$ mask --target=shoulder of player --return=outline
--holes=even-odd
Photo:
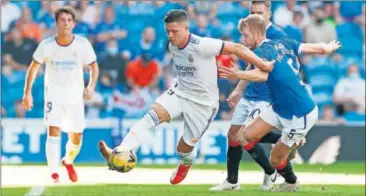
[[[269,29],[272,28],[273,31],[279,32],[283,32],[283,30],[278,26],[272,23]]]
[[[190,34],[189,38],[189,42],[190,44],[199,45],[202,39],[204,39],[204,38],[194,34]]]
[[[82,43],[85,44],[89,42],[90,41],[86,38],[82,36],[78,35],[74,35],[74,41],[78,43]]]
[[[55,37],[57,36],[53,36],[42,40],[39,44],[40,45],[45,46],[56,42],[56,38]]]
[[[267,34],[269,35],[267,35],[269,39],[276,39],[287,38],[287,35],[285,31],[278,26],[272,23],[268,29],[267,30]]]
[[[194,50],[198,51],[198,52],[203,49],[206,49],[211,46],[211,42],[214,42],[219,40],[219,39],[208,37],[202,37],[192,34],[192,36],[190,38],[191,47]]]

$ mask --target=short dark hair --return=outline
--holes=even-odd
[[[186,12],[183,10],[172,10],[168,12],[165,17],[164,20],[165,23],[182,22],[188,21],[188,17]]]
[[[61,13],[65,13],[71,15],[74,21],[76,21],[76,15],[75,11],[72,7],[68,6],[63,6],[65,7],[61,7],[56,10],[54,14],[55,18],[56,22],[57,21],[59,16]]]

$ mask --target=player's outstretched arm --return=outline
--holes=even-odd
[[[242,44],[225,41],[224,44],[224,46],[222,50],[222,54],[233,54],[237,56],[243,60],[254,65],[255,66],[259,69],[265,72],[270,72],[272,71],[274,62],[270,62],[264,61],[256,55],[248,48],[242,45]]]
[[[33,106],[33,101],[32,94],[31,92],[34,81],[37,75],[41,64],[34,60],[33,60],[30,65],[27,71],[26,77],[24,90],[23,97],[23,104],[27,110],[30,110]]]
[[[263,82],[267,80],[268,76],[268,72],[264,72],[258,69],[255,69],[247,71],[242,71],[236,68],[232,67],[219,66],[219,74],[221,78],[233,79],[246,80],[256,82]]]
[[[342,46],[339,41],[333,40],[327,44],[323,43],[302,43],[300,46],[300,52],[304,54],[318,54],[323,55],[330,54],[335,51],[342,47]]]
[[[241,92],[241,93],[244,92],[244,91],[249,83],[249,81],[247,80],[240,80],[237,85],[235,89],[234,90],[234,91]],[[251,66],[250,64],[248,65],[247,66],[245,71],[249,71]],[[237,66],[232,63],[234,62],[231,62],[232,67],[236,67]]]

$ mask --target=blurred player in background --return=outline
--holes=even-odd
[[[118,148],[137,149],[144,142],[148,140],[152,129],[161,123],[170,121],[180,117],[184,118],[183,134],[177,146],[178,155],[180,156],[182,161],[178,168],[173,174],[170,180],[171,184],[178,184],[185,178],[189,170],[196,155],[195,146],[205,132],[216,115],[219,103],[219,90],[217,84],[217,67],[215,57],[220,54],[233,54],[246,61],[251,63],[259,68],[267,71],[271,71],[273,62],[264,62],[251,51],[242,45],[215,39],[190,34],[187,13],[182,10],[173,10],[168,12],[164,20],[165,21],[166,29],[170,42],[169,49],[173,54],[173,65],[177,72],[177,79],[175,84],[158,98],[148,113],[139,121],[133,126]],[[100,150],[107,162],[111,151],[102,140],[100,143]]]
[[[319,43],[317,44],[299,43],[293,40],[286,39],[272,40],[266,39],[266,23],[261,15],[251,15],[243,20],[243,32],[245,46],[252,48],[257,55],[262,58],[268,60],[276,60],[272,73],[266,73],[256,69],[249,73],[248,71],[240,71],[235,68],[220,67],[220,76],[231,79],[251,80],[255,75],[258,81],[265,81],[271,94],[272,104],[264,109],[260,116],[246,126],[241,128],[235,137],[244,146],[263,137],[274,129],[280,129],[282,132],[280,140],[277,142],[271,152],[270,161],[280,175],[284,177],[285,181],[276,191],[285,192],[291,192],[296,191],[299,187],[299,182],[292,169],[291,163],[287,160],[291,149],[296,149],[300,146],[308,132],[314,125],[318,118],[318,108],[301,80],[299,72],[300,65],[297,57],[300,53],[311,54],[329,54],[341,47],[338,41],[333,41],[328,44]]]
[[[66,145],[66,153],[62,160],[63,165],[66,167],[69,177],[72,182],[77,182],[78,178],[73,166],[73,162],[80,150],[82,143],[82,134],[85,127],[84,108],[84,103],[83,98],[87,100],[92,98],[98,77],[99,71],[94,50],[89,41],[85,38],[78,36],[72,34],[75,24],[75,13],[73,9],[68,7],[63,7],[56,10],[55,15],[57,30],[57,35],[42,41],[36,50],[33,55],[33,60],[28,69],[23,98],[23,103],[26,109],[31,110],[33,106],[32,86],[36,77],[41,64],[45,63],[45,105],[44,122],[48,129],[48,135],[46,143],[46,156],[52,179],[57,183],[59,180],[58,168],[60,163],[61,155],[60,143],[62,130],[68,133],[68,141]],[[84,65],[89,65],[91,75],[89,83],[85,89],[84,84],[83,71]]]
[[[267,107],[270,106],[271,100],[267,85],[262,82],[250,82],[245,80],[241,80],[234,91],[228,96],[229,107],[235,107],[230,127],[228,133],[227,169],[227,179],[222,183],[209,189],[212,191],[235,190],[240,190],[240,184],[238,180],[238,176],[240,161],[242,159],[243,149],[247,151],[254,160],[261,166],[265,173],[263,183],[261,187],[262,190],[270,190],[273,186],[273,184],[276,179],[276,171],[270,163],[263,147],[259,143],[275,143],[281,138],[281,133],[277,131],[270,132],[258,141],[254,141],[242,147],[239,142],[235,140],[236,135],[239,129],[248,121],[257,118],[262,111]],[[285,32],[270,22],[271,14],[271,1],[252,1],[250,4],[250,14],[258,14],[263,16],[265,20],[266,30],[267,39],[279,39],[287,37]],[[243,19],[238,24],[238,29],[241,33],[243,29]],[[247,66],[248,69],[254,69],[251,66]]]

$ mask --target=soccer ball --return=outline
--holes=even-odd
[[[131,171],[136,166],[137,162],[137,157],[135,151],[131,149],[122,148],[116,147],[112,152],[109,158],[109,161],[111,169],[119,172],[124,173]]]

